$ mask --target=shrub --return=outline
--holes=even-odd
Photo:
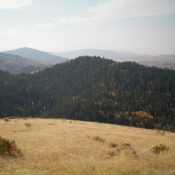
[[[131,147],[130,143],[124,143],[122,144],[121,144],[117,150],[120,155],[124,158],[135,159],[139,158],[139,157],[136,151]]]
[[[152,146],[151,152],[154,154],[159,154],[163,152],[168,152],[169,151],[169,147],[163,144],[159,144],[161,145],[157,145],[153,147]]]
[[[54,123],[49,123],[48,125],[53,126],[57,125]]]
[[[118,153],[120,153],[125,150],[127,149],[131,149],[131,145],[128,143],[124,143],[120,145],[119,146],[117,149]]]
[[[21,150],[17,148],[16,144],[14,140],[10,141],[7,139],[3,139],[5,138],[0,137],[0,156],[5,157],[9,156],[10,157],[17,157],[22,156]]]
[[[123,158],[132,159],[138,159],[139,157],[137,153],[133,148],[128,148],[130,149],[126,149],[122,150],[121,155]]]
[[[93,140],[97,140],[96,141],[104,143],[106,141],[104,139],[99,136],[95,136],[94,138],[93,136]]]
[[[25,123],[24,125],[27,127],[31,127],[32,126],[31,123]]]
[[[126,149],[130,147],[131,146],[130,143],[124,143],[121,145],[122,149]]]
[[[116,156],[116,152],[114,151],[109,151],[108,154],[111,158],[112,157]]]
[[[6,122],[11,121],[7,118],[4,118],[5,123]]]
[[[109,145],[111,148],[115,148],[118,147],[118,144],[114,143],[110,143]]]

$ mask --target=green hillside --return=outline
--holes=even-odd
[[[91,121],[95,121],[128,125],[140,127],[153,128],[161,128],[169,130],[175,130],[175,120],[175,71],[166,69],[150,68],[142,66],[138,64],[129,62],[117,63],[111,60],[103,59],[99,57],[81,57],[63,64],[56,65],[52,68],[45,69],[45,70],[33,75],[11,75],[0,71],[0,116],[7,116],[15,115],[20,116],[26,116],[59,117]]]

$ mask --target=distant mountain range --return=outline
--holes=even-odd
[[[129,61],[133,62],[134,61],[145,66],[163,68],[175,69],[175,55],[158,55],[154,56],[150,55],[139,55],[134,53],[124,52],[118,52],[110,50],[94,49],[85,49],[66,52],[55,53],[55,52],[50,53],[30,48],[24,47],[25,48],[20,48],[13,50],[6,51],[0,52],[0,69],[4,71],[8,71],[8,72],[17,74],[22,73],[31,73],[37,71],[42,70],[48,67],[50,67],[56,64],[63,63],[80,56],[97,56],[102,57],[113,60],[119,62]]]
[[[134,53],[126,52],[118,52],[110,50],[94,49],[80,49],[82,50],[77,50],[66,52],[55,53],[53,54],[57,55],[71,59],[74,58],[81,56],[98,56],[107,58],[119,62],[130,61],[134,61],[140,64],[144,64],[143,65],[152,67],[153,66],[161,68],[166,68],[175,69],[175,55],[154,55],[156,56],[148,55],[139,55]]]
[[[96,56],[103,57],[107,58],[112,59],[119,62],[126,61],[131,60],[129,61],[134,61],[134,58],[138,56],[137,54],[126,52],[118,52],[110,50],[96,49],[83,49],[79,50],[69,51],[68,52],[52,53],[56,55],[57,55],[71,59],[81,56]]]
[[[138,61],[136,60],[137,63],[147,66],[152,67],[152,66],[160,68],[162,68],[175,69],[175,55],[157,55],[153,56],[149,55],[143,55],[145,56],[140,56],[136,59],[138,59]]]
[[[34,49],[25,47],[24,48],[20,48],[15,50],[11,50],[3,52],[4,53],[15,55],[17,55],[25,58],[30,59],[36,60],[46,64],[50,64],[52,65],[68,61],[68,59],[58,56],[50,54],[50,53]]]
[[[8,54],[0,53],[0,70],[7,71],[11,73],[17,74],[22,73],[31,73],[35,71],[41,70],[49,66],[48,64],[45,64],[35,60],[29,59],[24,58],[20,56]]]
[[[20,49],[5,51],[0,53],[0,70],[7,71],[11,73],[19,74],[20,73],[31,73],[37,71],[42,70],[58,63],[62,63],[67,61],[68,59],[53,55],[49,53],[41,51],[35,49],[27,48],[18,48]]]

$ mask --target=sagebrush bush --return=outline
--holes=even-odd
[[[118,153],[126,158],[126,157],[130,158],[134,158],[134,159],[139,157],[136,151],[134,151],[136,150],[132,148],[130,143],[124,143],[120,145],[117,149]]]
[[[116,156],[116,152],[114,151],[109,151],[108,154],[110,157],[115,157]]]
[[[27,127],[31,127],[32,126],[31,123],[25,123],[26,128]]]
[[[94,136],[96,137],[93,137],[93,140],[104,143],[105,141],[102,137],[98,136]]]
[[[154,154],[159,154],[163,152],[168,152],[169,151],[169,147],[168,146],[163,144],[159,144],[159,145],[154,146],[151,148],[151,152]]]
[[[130,148],[131,144],[130,146],[130,143],[123,143],[121,146],[122,149],[125,149]]]
[[[11,121],[7,118],[4,118],[5,123],[6,122]]]
[[[110,142],[109,147],[114,148],[118,147],[118,144],[114,143],[111,143]]]
[[[11,141],[7,139],[2,138],[1,136],[0,138],[0,156],[3,157],[8,157],[6,156],[13,157],[17,157],[22,156],[21,150],[19,148],[18,149],[14,140]]]

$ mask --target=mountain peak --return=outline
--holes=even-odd
[[[14,50],[5,51],[4,53],[12,54],[15,55],[23,57],[29,59],[31,59],[43,62],[44,63],[51,64],[55,64],[64,62],[68,60],[68,59],[58,56],[50,54],[51,53],[46,52],[31,48],[25,47],[21,47],[23,48],[19,48]]]

